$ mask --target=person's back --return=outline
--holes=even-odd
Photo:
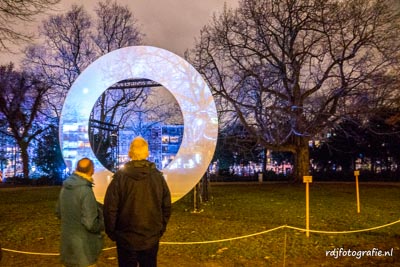
[[[129,162],[122,168],[115,173],[112,181],[107,190],[104,203],[104,214],[106,230],[107,235],[113,240],[117,242],[118,257],[120,266],[134,266],[137,262],[143,266],[156,266],[156,259],[159,240],[165,231],[170,216],[171,208],[171,197],[167,184],[160,171],[157,170],[155,164],[146,160],[148,154],[147,145],[144,139],[139,139],[139,144],[135,143],[136,138],[131,145],[130,155],[133,160]],[[135,149],[138,153],[138,147],[142,142],[145,146],[144,151],[147,152],[139,156],[132,154]]]
[[[79,172],[79,164],[82,164],[82,159],[78,164],[77,170],[63,182],[63,186],[60,193],[56,212],[61,221],[61,262],[66,266],[89,266],[95,264],[103,246],[101,232],[104,228],[103,216],[101,210],[99,209],[92,190],[92,182],[91,177],[93,170],[91,169],[86,172]],[[90,168],[93,168],[93,164],[90,160]]]

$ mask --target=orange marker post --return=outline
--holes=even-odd
[[[355,173],[354,174],[356,182],[356,189],[357,205],[357,213],[360,213],[360,205],[359,190],[359,181],[358,183],[359,171],[357,170],[353,172]]]
[[[303,183],[307,184],[306,185],[306,236],[309,237],[309,183],[313,182],[312,181],[312,176],[303,176]]]

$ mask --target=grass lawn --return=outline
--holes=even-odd
[[[301,184],[254,184],[211,184],[209,190],[209,201],[201,205],[203,212],[192,214],[193,206],[190,194],[173,204],[173,213],[159,251],[159,266],[217,267],[256,266],[400,266],[400,223],[374,230],[356,233],[311,233],[307,239],[305,232],[282,227],[276,230],[244,238],[218,242],[198,244],[172,244],[168,242],[187,242],[210,241],[246,236],[250,234],[263,232],[284,225],[305,228],[305,186]],[[355,185],[348,183],[315,183],[310,185],[310,229],[325,231],[348,231],[369,228],[400,220],[400,185],[360,184],[361,214],[357,213]],[[25,187],[23,188],[0,188],[0,243],[3,248],[25,251],[45,253],[58,253],[60,223],[53,213],[60,187]],[[0,266],[60,266],[58,256],[28,255],[4,251]],[[103,252],[97,266],[117,266],[116,249],[110,249]],[[365,253],[360,259],[350,256],[335,257],[327,255],[327,251],[334,249],[352,253]],[[392,252],[392,256],[376,256],[379,250]],[[105,238],[105,248],[113,247],[114,243]]]

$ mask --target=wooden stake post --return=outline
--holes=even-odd
[[[356,182],[356,189],[357,205],[357,213],[360,213],[360,205],[359,190],[359,184],[358,179],[359,175],[359,171],[357,170],[358,171],[354,171],[354,174]]]
[[[306,236],[309,237],[309,183],[313,182],[312,181],[312,176],[303,176],[303,183],[307,184],[306,185]]]

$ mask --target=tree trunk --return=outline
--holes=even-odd
[[[266,177],[267,167],[266,169],[267,165],[267,150],[268,149],[264,148],[262,154],[263,152],[263,159],[262,172],[264,177]]]
[[[302,137],[303,136],[298,136],[295,141],[296,143],[296,151],[294,154],[294,181],[299,183],[303,181],[303,176],[309,175],[309,169],[310,165],[309,152],[308,138]]]
[[[20,145],[19,146],[21,151],[21,156],[23,167],[23,178],[25,179],[29,179],[29,161],[28,148],[28,144],[24,143],[26,142],[22,142],[18,144]]]

